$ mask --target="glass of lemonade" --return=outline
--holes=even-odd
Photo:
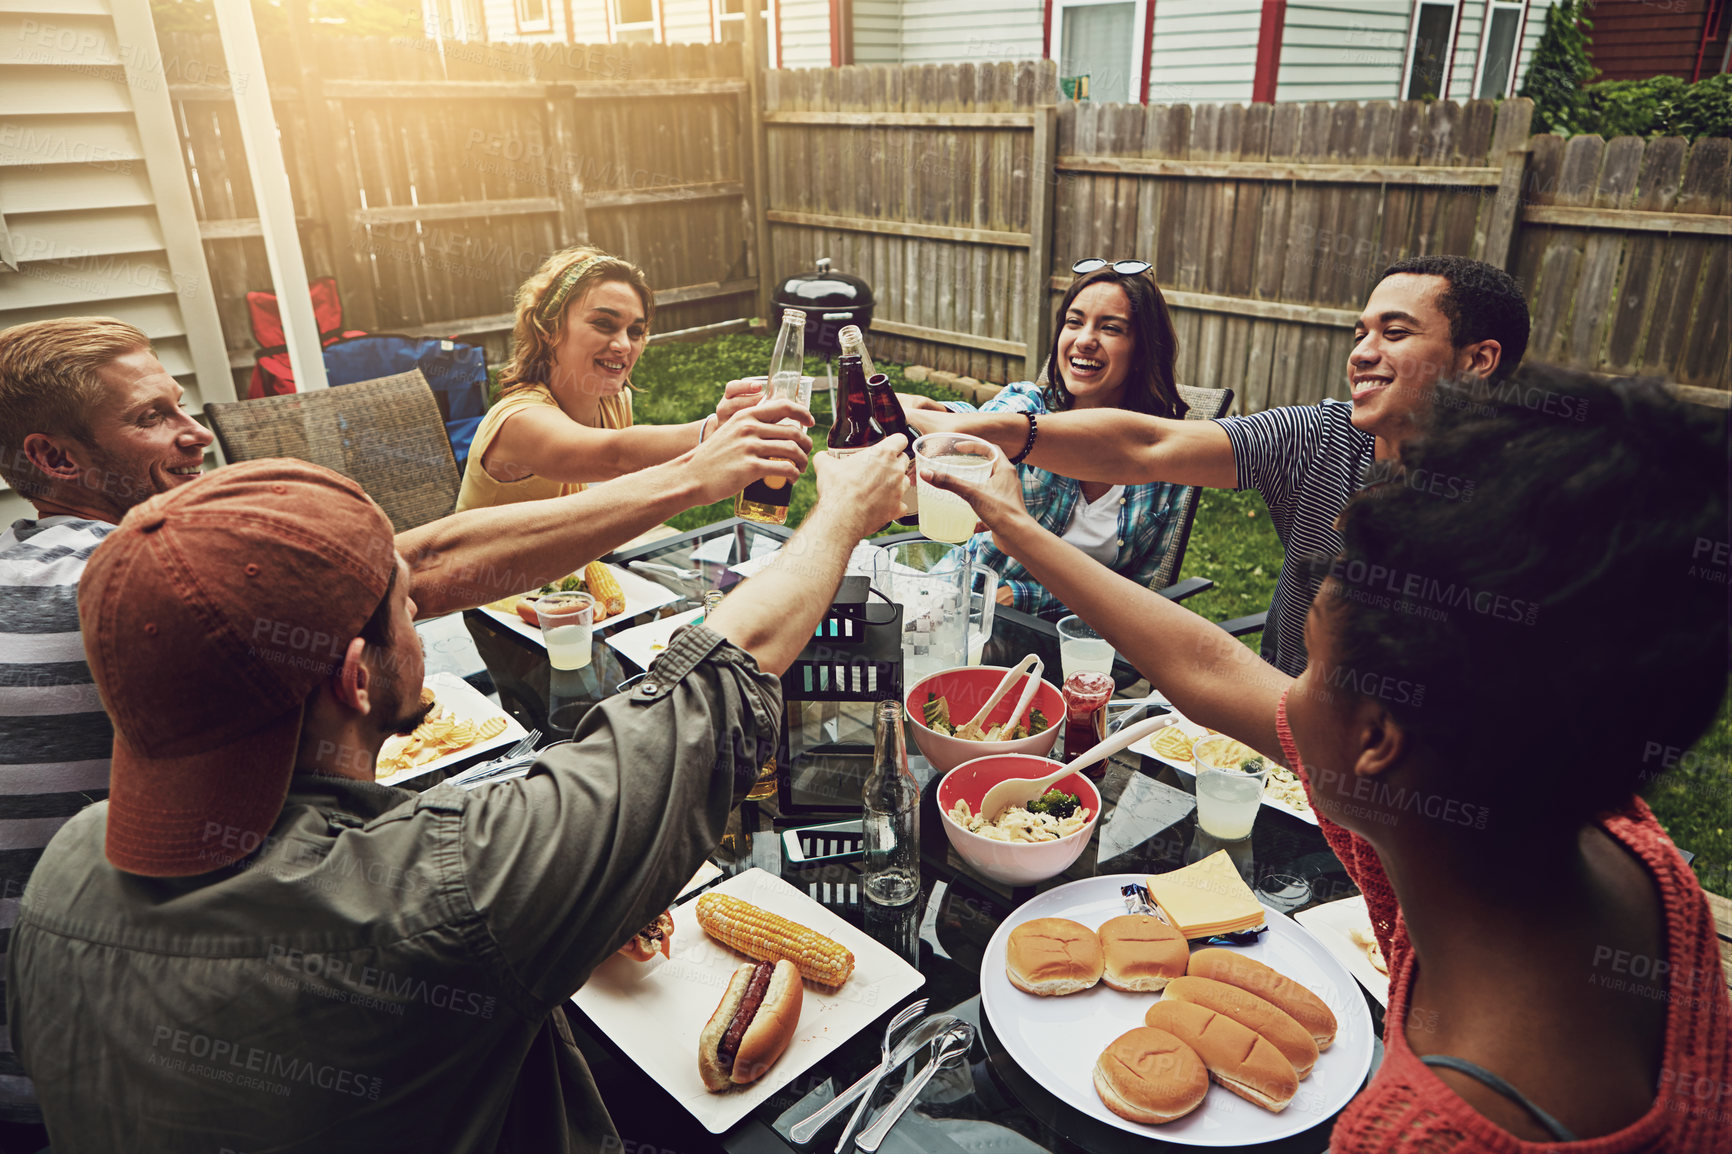
[[[593,644],[594,597],[584,592],[557,593],[540,599],[535,604],[551,667],[556,670],[574,670],[587,667],[591,663]]]
[[[1222,735],[1198,741],[1193,752],[1196,769],[1197,822],[1205,832],[1222,841],[1237,841],[1250,836],[1269,775],[1268,763],[1263,757],[1243,744]]]
[[[1076,672],[1095,672],[1111,677],[1115,653],[1112,644],[1075,614],[1065,616],[1057,622],[1063,678],[1067,680]]]
[[[914,446],[918,471],[948,474],[979,483],[989,477],[996,451],[990,443],[979,438],[960,434],[934,433],[918,437]],[[919,531],[929,539],[954,544],[965,543],[973,534],[977,519],[973,509],[964,498],[947,490],[937,489],[920,476],[917,483],[919,511]]]

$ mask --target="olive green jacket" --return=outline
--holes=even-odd
[[[696,625],[681,632],[638,687],[591,710],[572,744],[549,751],[528,777],[466,791],[442,784],[421,794],[345,779],[297,774],[280,817],[262,847],[235,866],[187,879],[147,879],[113,869],[103,854],[107,802],[88,807],[56,835],[30,880],[11,942],[8,1012],[14,1047],[36,1083],[55,1154],[390,1151],[619,1151],[621,1144],[560,1009],[596,966],[668,904],[719,840],[728,813],[776,746],[780,683],[716,634]]]

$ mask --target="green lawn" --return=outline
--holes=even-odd
[[[1185,576],[1205,576],[1215,581],[1215,589],[1186,600],[1187,607],[1212,620],[1224,620],[1267,609],[1281,562],[1282,549],[1258,494],[1210,490],[1202,495],[1183,567]],[[1677,844],[1696,853],[1694,867],[1705,888],[1732,897],[1732,698],[1730,694],[1714,724],[1677,766],[1648,786],[1643,795]],[[697,344],[668,344],[647,348],[633,376],[640,390],[634,399],[638,420],[648,423],[689,421],[712,409],[726,380],[765,373],[772,349],[771,338],[738,333]],[[690,510],[671,520],[677,527],[689,530],[732,515],[732,501]],[[897,365],[879,364],[897,390],[956,400],[946,389],[906,381]],[[813,503],[815,492],[810,473],[795,485],[789,522],[796,525]],[[821,447],[829,424],[826,396],[814,396],[814,411],[820,423],[811,430],[816,447]],[[1260,638],[1255,633],[1243,640],[1255,649]],[[813,359],[807,371],[822,371]]]

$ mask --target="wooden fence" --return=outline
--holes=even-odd
[[[699,329],[764,316],[771,285],[826,256],[875,288],[874,348],[885,360],[920,363],[993,382],[1031,376],[1044,358],[1054,306],[1076,258],[1137,256],[1152,261],[1179,328],[1181,381],[1236,390],[1242,410],[1343,395],[1352,327],[1370,287],[1388,262],[1415,253],[1464,253],[1510,269],[1524,280],[1535,324],[1530,356],[1605,371],[1641,371],[1728,392],[1732,141],[1529,137],[1529,102],[1141,106],[1060,103],[1052,61],[771,71],[750,77],[738,46],[449,45],[442,59],[429,42],[334,39],[265,45],[310,274],[338,276],[351,327],[483,339],[493,360],[505,355],[513,290],[551,251],[586,238],[641,264],[657,287],[658,331]],[[226,87],[172,86],[208,260],[236,372],[252,361],[243,292],[271,285]],[[215,38],[165,38],[164,54],[221,59]]]
[[[805,271],[819,255],[867,281],[875,291],[873,342],[890,361],[918,361],[986,380],[1015,379],[1039,367],[1031,357],[1049,323],[1042,291],[1049,260],[1056,64],[1041,62],[896,67],[852,66],[836,69],[768,72],[765,81],[767,267],[780,271]]]
[[[746,151],[753,117],[739,46],[447,45],[443,58],[430,40],[268,39],[263,47],[310,276],[336,275],[350,328],[481,339],[495,361],[506,354],[514,290],[551,252],[586,239],[637,261],[657,287],[658,330],[687,329],[750,317],[760,278]],[[213,285],[238,384],[253,360],[244,292],[272,287],[230,91],[215,84],[171,86]],[[221,60],[215,36],[164,36],[165,58]]]

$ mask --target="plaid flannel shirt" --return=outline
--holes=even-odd
[[[1146,587],[1152,582],[1167,550],[1172,546],[1178,525],[1177,506],[1185,487],[1163,483],[1126,485],[1121,498],[1117,554],[1110,568]],[[1018,466],[1026,506],[1041,526],[1061,537],[1070,524],[1082,497],[1082,482],[1024,464]],[[968,545],[974,560],[998,572],[1001,583],[1012,590],[1015,609],[1050,619],[1060,618],[1071,611],[1037,582],[1021,564],[993,546],[990,532],[973,536]],[[946,402],[955,411],[1010,411],[1043,414],[1049,412],[1043,385],[1025,381],[1008,384],[994,397],[978,408],[965,402]]]

